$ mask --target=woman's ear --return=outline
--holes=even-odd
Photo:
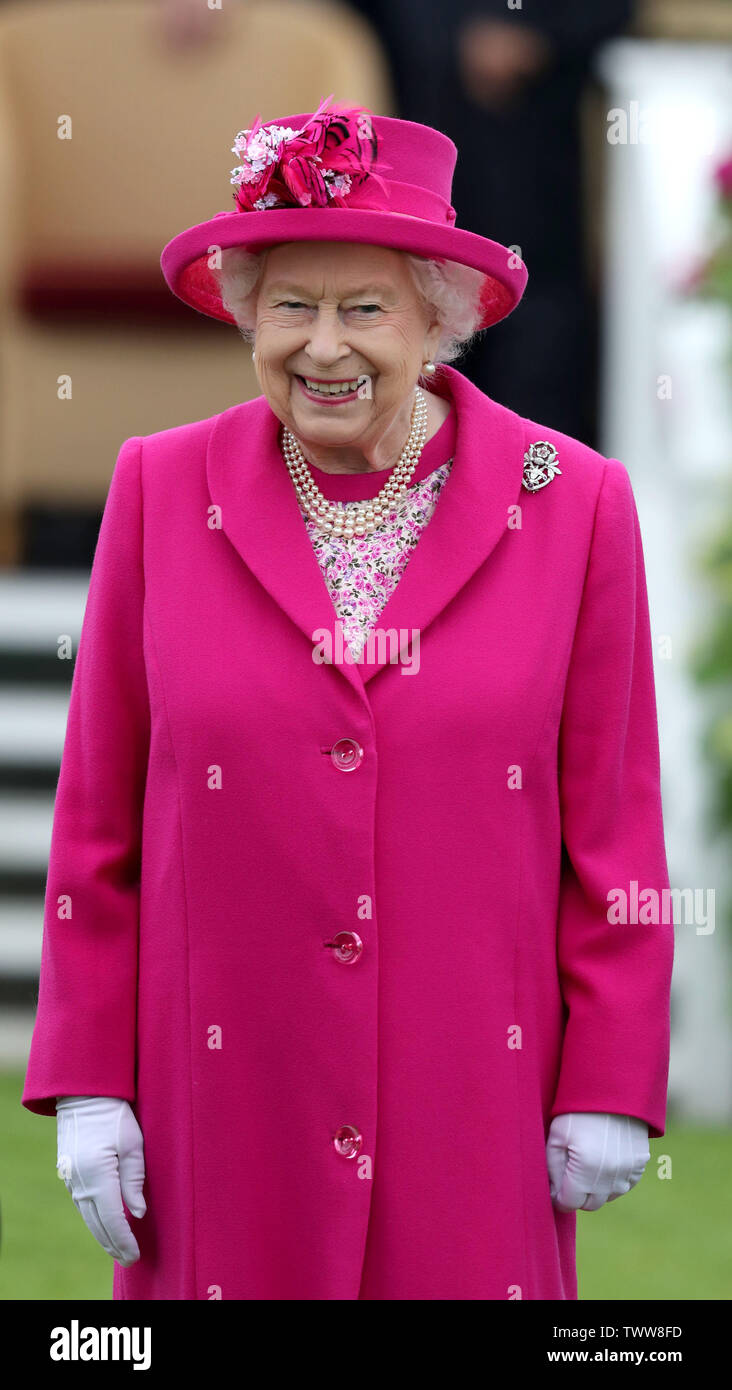
[[[425,340],[425,358],[428,360],[434,360],[439,347],[441,335],[441,325],[435,321],[430,327]]]

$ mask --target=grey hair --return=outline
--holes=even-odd
[[[438,320],[442,331],[433,360],[437,363],[453,362],[474,342],[480,331],[481,310],[480,299],[484,281],[483,273],[473,268],[451,261],[438,261],[404,252],[422,305]],[[222,266],[211,270],[219,287],[223,305],[230,312],[246,342],[254,343],[256,316],[256,291],[263,273],[268,247],[255,253],[236,247],[221,251]]]

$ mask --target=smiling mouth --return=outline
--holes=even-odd
[[[361,378],[351,378],[339,380],[320,380],[305,377],[296,373],[296,379],[300,385],[303,392],[309,399],[333,403],[341,401],[354,399],[357,395]]]

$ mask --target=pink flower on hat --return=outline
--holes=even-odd
[[[241,156],[242,164],[232,171],[231,183],[238,186],[234,196],[240,211],[262,210],[272,207],[345,205],[349,192],[369,178],[374,178],[385,189],[384,182],[375,171],[377,142],[368,111],[364,108],[334,104],[332,97],[326,98],[301,130],[276,124],[264,125],[258,116],[253,126],[238,133],[232,151]]]

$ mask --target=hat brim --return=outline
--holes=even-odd
[[[167,285],[178,298],[203,314],[234,324],[235,320],[222,304],[217,283],[207,262],[214,251],[241,247],[252,252],[272,245],[298,241],[339,241],[383,246],[425,257],[445,259],[472,267],[486,276],[481,298],[482,318],[479,328],[491,327],[512,312],[522,297],[529,275],[521,257],[501,244],[456,226],[444,226],[390,211],[327,207],[268,209],[257,212],[220,212],[210,219],[178,234],[164,247],[160,263]]]

